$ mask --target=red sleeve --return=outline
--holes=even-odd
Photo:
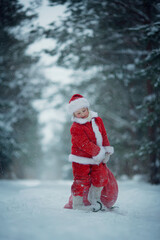
[[[99,154],[100,150],[100,147],[95,144],[89,140],[86,134],[83,130],[83,129],[77,126],[73,126],[75,127],[71,127],[72,145],[76,144],[77,147],[81,150],[85,152],[93,157]]]
[[[110,145],[107,135],[105,127],[102,119],[100,117],[102,131],[103,142],[103,146],[110,146]]]

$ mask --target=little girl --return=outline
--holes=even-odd
[[[71,191],[73,199],[73,209],[85,209],[83,198],[87,192],[89,203],[95,207],[97,202],[101,202],[100,200],[102,188],[106,185],[107,181],[107,168],[105,163],[109,160],[110,155],[114,153],[113,147],[111,147],[109,142],[103,122],[96,112],[91,111],[89,108],[90,104],[86,98],[79,94],[74,94],[71,98],[69,102],[68,110],[71,115],[72,113],[72,121],[73,123],[70,130],[72,139],[71,140],[72,144],[71,153],[69,156],[69,161],[72,162],[73,173],[74,181],[71,187]]]

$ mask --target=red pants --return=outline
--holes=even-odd
[[[102,187],[106,185],[108,180],[108,177],[106,164],[102,163],[98,165],[85,165],[73,162],[72,164],[74,181],[71,188],[72,194],[75,196],[82,196],[86,193],[84,192],[88,192],[89,189],[92,183],[95,187]]]

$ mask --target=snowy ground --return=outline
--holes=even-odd
[[[63,205],[67,202],[70,194],[70,188],[71,182],[61,181],[50,182],[32,181],[0,181],[0,239],[3,240],[72,240],[110,240],[114,239],[119,240],[156,240],[160,239],[160,186],[152,186],[143,182],[125,180],[127,181],[119,181],[119,197],[116,205],[119,206],[119,214],[112,212],[106,212],[88,213],[83,211],[63,209]]]

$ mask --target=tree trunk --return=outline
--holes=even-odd
[[[153,184],[159,184],[160,182],[160,178],[159,173],[160,167],[158,163],[158,152],[155,146],[156,142],[156,129],[157,127],[155,123],[153,123],[153,125],[148,127],[149,142],[153,144],[151,144],[152,150],[150,154],[149,153],[150,167],[150,182]],[[152,14],[153,3],[149,1],[148,2],[146,5],[144,2],[144,4],[149,21],[149,25],[150,24],[152,23],[153,13]],[[147,79],[147,92],[148,96],[155,94],[153,86],[151,79]],[[152,42],[151,38],[148,42],[147,49],[148,52],[151,52],[154,48],[154,39]],[[149,106],[148,109],[148,115],[150,115],[153,111],[154,113],[154,107]],[[147,21],[146,24],[148,24]]]
[[[158,156],[157,155],[156,149],[152,149],[152,151],[149,156],[150,160],[150,182],[153,184],[158,184],[160,183],[159,172],[159,164],[155,164],[158,162],[156,161]],[[155,143],[156,141],[156,126],[154,123],[154,125],[149,127],[148,131],[149,135],[149,142]],[[154,92],[151,82],[151,80],[147,80],[147,89],[148,95],[154,94]],[[148,110],[149,114],[154,111],[154,109],[150,107],[148,107]]]

